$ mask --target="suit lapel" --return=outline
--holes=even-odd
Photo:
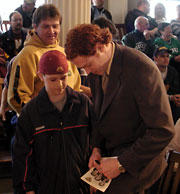
[[[98,75],[92,74],[90,74],[89,77],[91,89],[93,95],[92,96],[92,100],[94,103],[94,108],[97,115],[99,118],[99,113],[100,115],[103,100],[104,92],[103,94],[102,83],[102,77]]]
[[[113,100],[113,99],[116,95],[121,84],[121,82],[120,75],[122,71],[122,59],[120,49],[116,44],[115,49],[115,51],[113,59],[109,76],[108,84],[107,85],[106,92],[104,96],[103,101],[101,108],[100,117],[101,118],[106,110]]]

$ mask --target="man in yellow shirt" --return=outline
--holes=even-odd
[[[60,31],[60,25],[62,19],[58,9],[52,4],[45,4],[37,8],[33,16],[33,25],[34,31],[30,31],[26,40],[24,46],[23,50],[17,55],[13,63],[11,72],[9,85],[8,92],[8,102],[13,109],[18,113],[20,113],[23,106],[31,99],[38,94],[44,85],[42,81],[38,78],[37,74],[38,68],[38,63],[42,55],[49,50],[58,50],[64,53],[64,48],[60,47],[58,38]],[[80,76],[76,67],[69,62],[68,61],[69,69],[68,84],[73,90],[79,91],[80,87]]]

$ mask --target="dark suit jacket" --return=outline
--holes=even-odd
[[[99,99],[99,96],[101,84],[99,81],[99,76],[91,74],[90,76],[90,80],[94,104],[97,114],[99,114],[93,145],[93,147],[97,147],[101,149],[105,156],[118,156],[119,161],[126,170],[126,173],[122,174],[113,180],[109,188],[105,193],[112,194],[125,194],[131,192],[137,192],[149,187],[159,178],[166,166],[165,157],[163,150],[168,145],[174,134],[174,127],[170,108],[165,88],[158,69],[152,60],[137,50],[120,45],[116,45],[115,51],[110,72],[108,85],[103,100]]]

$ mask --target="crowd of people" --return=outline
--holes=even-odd
[[[67,33],[65,48],[59,46],[59,37],[62,19],[62,15],[54,4],[44,4],[36,8],[35,6],[36,0],[24,0],[23,4],[12,12],[9,17],[10,23],[10,29],[6,32],[2,33],[0,37],[0,67],[1,77],[5,78],[0,107],[0,115],[5,122],[8,109],[15,113],[11,119],[15,124],[15,132],[12,139],[13,188],[15,194],[99,194],[103,192],[91,187],[81,180],[81,176],[85,174],[90,168],[95,168],[108,179],[112,179],[111,184],[104,193],[109,194],[143,194],[147,191],[151,194],[151,189],[161,176],[165,169],[167,164],[165,159],[166,149],[174,139],[176,122],[180,117],[180,45],[178,37],[178,27],[174,25],[178,22],[178,18],[170,23],[166,22],[165,8],[160,2],[156,5],[154,18],[149,16],[150,4],[148,0],[139,0],[136,9],[128,12],[125,21],[127,34],[121,40],[111,14],[104,6],[104,0],[92,0],[91,13],[91,24],[81,24],[74,27]],[[176,145],[179,152],[180,142],[176,141],[172,146]],[[176,140],[178,139],[176,128]]]

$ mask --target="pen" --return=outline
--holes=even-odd
[[[100,164],[100,161],[96,160],[94,161],[98,164]]]

